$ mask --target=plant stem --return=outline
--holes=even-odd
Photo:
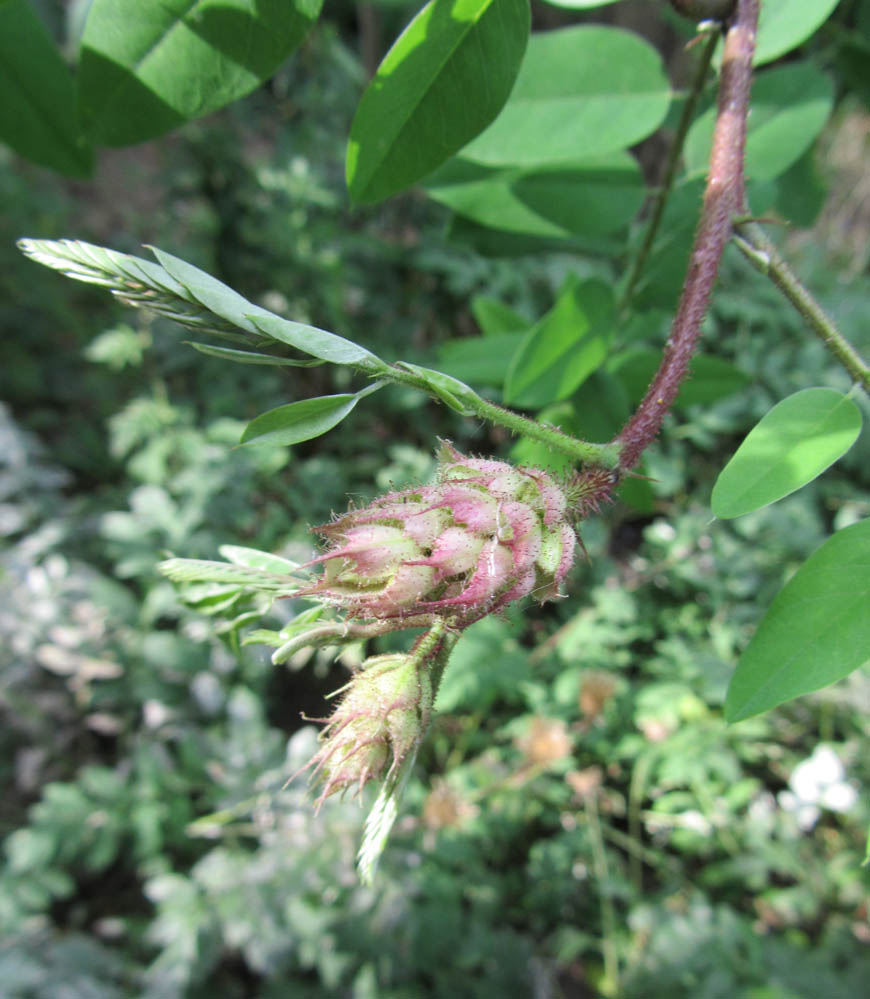
[[[603,466],[610,469],[616,468],[619,461],[619,445],[611,443],[594,443],[581,440],[565,433],[561,429],[548,424],[544,424],[482,399],[478,410],[478,415],[513,431],[541,441],[572,456],[579,462]]]
[[[488,401],[475,394],[461,396],[462,405],[480,418],[501,426],[517,434],[521,434],[542,442],[548,446],[568,455],[578,462],[614,469],[619,465],[620,444],[616,442],[604,443],[594,443],[580,440],[552,425],[540,422]],[[379,372],[380,377],[433,394],[433,387],[425,378],[399,365],[392,365],[388,372]]]
[[[619,956],[616,937],[617,926],[615,909],[611,895],[610,880],[607,858],[602,836],[597,806],[594,795],[590,795],[585,802],[585,810],[595,875],[599,887],[602,927],[601,949],[604,962],[605,980],[605,994],[609,996],[617,996],[620,990],[619,977]]]
[[[432,702],[436,699],[440,684],[451,653],[460,636],[460,632],[447,630],[443,622],[438,621],[413,649],[416,654],[425,644],[425,654],[428,658],[427,667],[429,671],[432,693]]]
[[[601,833],[603,838],[624,851],[629,857],[636,860],[638,865],[645,863],[654,870],[666,870],[670,875],[681,876],[681,868],[679,862],[664,853],[644,846],[626,833],[601,821]],[[639,877],[632,882],[640,895],[642,891],[642,881]]]
[[[326,646],[339,646],[367,640],[396,631],[422,627],[427,628],[432,624],[432,614],[420,614],[415,616],[400,618],[390,618],[365,622],[349,622],[345,620],[332,621],[316,625],[294,636],[278,648],[272,656],[272,662],[277,665],[285,662],[303,648],[320,648]]]
[[[701,215],[678,308],[660,367],[644,399],[616,439],[624,444],[619,463],[622,472],[632,469],[648,445],[655,439],[688,371],[688,366],[697,344],[724,248],[732,233],[732,220],[742,202],[745,138],[759,0],[739,0],[735,14],[726,31],[721,72],[717,115],[709,171]]]
[[[623,311],[630,301],[634,290],[657,234],[669,196],[673,187],[686,136],[705,82],[713,55],[720,36],[720,31],[711,29],[702,53],[670,148],[666,165],[651,211],[641,246],[631,263],[617,307],[618,312]]]
[[[628,834],[631,840],[641,846],[642,842],[641,808],[649,775],[658,755],[658,751],[654,749],[639,757],[633,770],[630,783],[628,799]],[[637,853],[631,853],[629,859],[631,880],[636,892],[642,894],[642,868],[640,858]]]
[[[734,240],[739,249],[755,268],[769,277],[855,381],[870,393],[870,366],[843,336],[832,319],[823,310],[780,254],[776,246],[756,222],[748,221],[735,223],[740,237]]]

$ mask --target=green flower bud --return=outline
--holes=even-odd
[[[344,695],[321,733],[320,739],[323,745],[310,764],[323,786],[318,805],[328,796],[352,788],[360,792],[368,781],[392,776],[401,764],[420,742],[428,726],[432,705],[432,690],[428,670],[412,654],[388,654],[370,657],[342,690]]]

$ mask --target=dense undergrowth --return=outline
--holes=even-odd
[[[91,290],[58,281],[34,301],[27,263],[13,252],[14,237],[69,232],[135,252],[130,236],[177,250],[256,299],[360,340],[385,357],[432,360],[445,339],[475,331],[467,301],[485,294],[532,318],[547,307],[576,259],[488,260],[445,246],[440,211],[412,195],[351,219],[344,206],[339,149],[362,77],[356,62],[325,27],[266,91],[161,145],[105,157],[102,184],[68,186],[9,159],[0,164],[4,218],[0,310],[5,337],[0,424],[0,644],[4,853],[0,870],[0,991],[8,997],[302,997],[689,996],[699,999],[853,999],[870,975],[865,839],[870,810],[857,790],[870,784],[870,682],[864,673],[756,719],[727,728],[720,711],[735,659],[774,593],[830,530],[867,515],[870,455],[855,448],[827,477],[782,503],[726,524],[710,520],[709,489],[722,460],[772,402],[807,382],[845,386],[820,344],[792,335],[799,322],[737,256],[727,258],[706,340],[709,351],[752,371],[753,385],[704,407],[683,406],[646,462],[652,481],[583,529],[587,557],[573,573],[568,601],[479,622],[457,649],[439,694],[435,727],[375,888],[359,886],[352,862],[364,811],[355,802],[331,800],[315,815],[303,779],[281,786],[311,755],[323,695],[339,686],[363,650],[304,654],[281,666],[212,619],[186,609],[154,566],[166,554],[209,558],[228,542],[307,558],[314,544],[308,527],[383,490],[425,480],[432,469],[431,441],[440,434],[467,452],[511,454],[512,443],[398,388],[362,405],[340,430],[294,449],[234,450],[244,420],[293,397],[343,389],[341,369],[289,372],[227,364],[191,352],[171,323],[122,312]],[[817,246],[799,258],[835,314],[860,315],[870,284]],[[608,413],[589,412],[588,436],[605,440]],[[294,117],[292,145],[267,123]]]

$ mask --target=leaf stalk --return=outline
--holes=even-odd
[[[577,462],[601,466],[614,470],[619,462],[620,445],[616,442],[606,443],[593,443],[578,439],[556,427],[525,416],[484,399],[476,394],[464,395],[461,400],[467,415],[473,415],[503,427],[516,434],[528,436],[570,456]],[[432,385],[423,377],[402,367],[393,366],[386,377],[397,383],[411,387],[434,395]]]

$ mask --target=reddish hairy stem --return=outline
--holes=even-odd
[[[726,32],[720,80],[717,118],[714,132],[709,171],[701,215],[678,308],[660,367],[643,401],[616,439],[621,443],[620,470],[625,473],[636,465],[642,453],[657,435],[687,373],[690,360],[697,344],[724,248],[732,233],[732,219],[743,203],[745,138],[759,0],[738,0],[735,13]]]

